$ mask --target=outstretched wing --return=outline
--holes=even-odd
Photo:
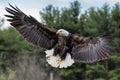
[[[15,7],[13,7],[13,6],[9,4],[11,8],[8,8],[7,6],[6,11],[10,13],[12,15],[4,15],[9,18],[11,18],[6,20],[10,21],[10,24],[14,27],[21,33],[24,38],[25,38],[30,42],[40,47],[45,49],[49,49],[53,47],[56,43],[57,42],[56,29],[51,28],[48,26],[44,25],[40,23],[34,18],[32,16],[28,16],[22,12],[19,8]]]
[[[112,48],[114,45],[112,37],[85,37],[73,36],[74,42],[73,41],[74,45],[74,46],[72,50],[72,56],[75,60],[85,63],[90,63],[98,61],[105,59],[111,55],[113,50]]]

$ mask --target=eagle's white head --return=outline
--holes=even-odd
[[[56,33],[57,35],[62,36],[69,36],[70,34],[67,30],[61,29],[59,29]]]

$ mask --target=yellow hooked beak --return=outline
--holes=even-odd
[[[61,32],[56,32],[56,35],[59,35],[60,33]]]

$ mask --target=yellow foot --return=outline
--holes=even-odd
[[[47,60],[51,60],[50,59],[52,55],[50,55],[46,57]]]
[[[62,61],[61,58],[57,60],[57,63],[59,66]]]

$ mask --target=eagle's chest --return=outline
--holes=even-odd
[[[58,37],[58,45],[62,47],[65,46],[66,46],[68,38],[67,40],[67,37]]]

